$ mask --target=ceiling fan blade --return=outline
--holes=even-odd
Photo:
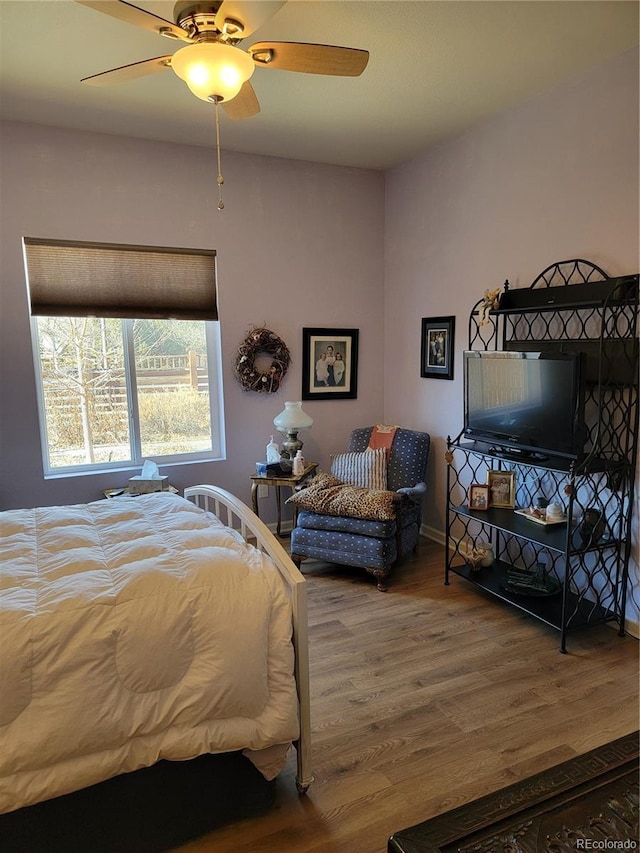
[[[189,37],[185,30],[173,23],[123,0],[75,0],[79,4],[106,14],[130,24],[140,27],[149,31],[175,39],[189,41]]]
[[[215,22],[216,27],[220,32],[224,32],[224,24],[227,19],[241,23],[243,27],[242,39],[250,35],[270,18],[285,4],[286,0],[224,0],[216,15]]]
[[[81,79],[81,82],[94,86],[107,86],[135,79],[165,70],[170,66],[171,55],[167,55],[138,62],[113,69]]]
[[[365,70],[369,57],[369,52],[365,50],[327,45],[290,42],[259,42],[247,49],[257,66],[289,71],[340,76],[358,76]]]
[[[250,82],[246,81],[243,85],[238,95],[231,100],[221,102],[227,116],[233,120],[248,118],[260,112],[260,108],[258,100],[254,90]]]

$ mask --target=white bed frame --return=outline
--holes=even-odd
[[[297,771],[296,782],[299,792],[306,792],[312,782],[310,740],[310,704],[306,581],[275,536],[248,506],[226,490],[210,485],[198,485],[184,489],[184,496],[199,507],[214,514],[225,525],[239,532],[242,537],[270,557],[285,582],[292,603],[293,623],[293,641],[295,656],[295,673],[298,700],[300,736],[296,743],[297,757]]]

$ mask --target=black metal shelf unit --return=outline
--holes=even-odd
[[[453,573],[560,631],[560,651],[565,652],[568,631],[615,620],[623,637],[629,582],[629,566],[639,419],[638,378],[638,274],[612,278],[593,263],[580,259],[553,263],[538,276],[529,288],[511,290],[507,281],[498,304],[487,313],[482,299],[473,307],[469,320],[469,349],[582,353],[586,436],[584,455],[576,460],[515,458],[509,449],[466,440],[463,433],[447,440],[447,497],[445,584]],[[490,469],[515,472],[515,507],[529,508],[539,496],[562,504],[568,521],[554,525],[541,525],[508,509],[492,507],[485,511],[469,509],[467,497],[471,483],[485,483]],[[508,582],[514,571],[548,580],[545,591],[515,589]],[[491,544],[496,559],[492,565],[477,569],[472,556],[481,544]]]

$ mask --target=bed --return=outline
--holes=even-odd
[[[50,799],[166,759],[178,761],[209,753],[243,752],[268,780],[279,773],[293,744],[297,754],[297,786],[303,792],[311,783],[309,730],[310,726],[305,582],[274,535],[248,508],[227,491],[207,485],[186,488],[184,498],[168,493],[116,498],[82,505],[6,511],[0,517],[0,814]]]

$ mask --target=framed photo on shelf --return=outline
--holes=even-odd
[[[358,329],[308,328],[303,328],[302,385],[302,400],[357,399]]]
[[[514,508],[515,504],[515,475],[513,471],[495,470],[489,470],[487,474],[487,483],[489,490],[489,506],[493,507]]]
[[[421,341],[421,377],[453,380],[454,349],[455,315],[446,317],[422,318]]]
[[[469,488],[468,499],[468,504],[470,509],[483,511],[489,509],[489,485],[485,484],[472,483]]]

